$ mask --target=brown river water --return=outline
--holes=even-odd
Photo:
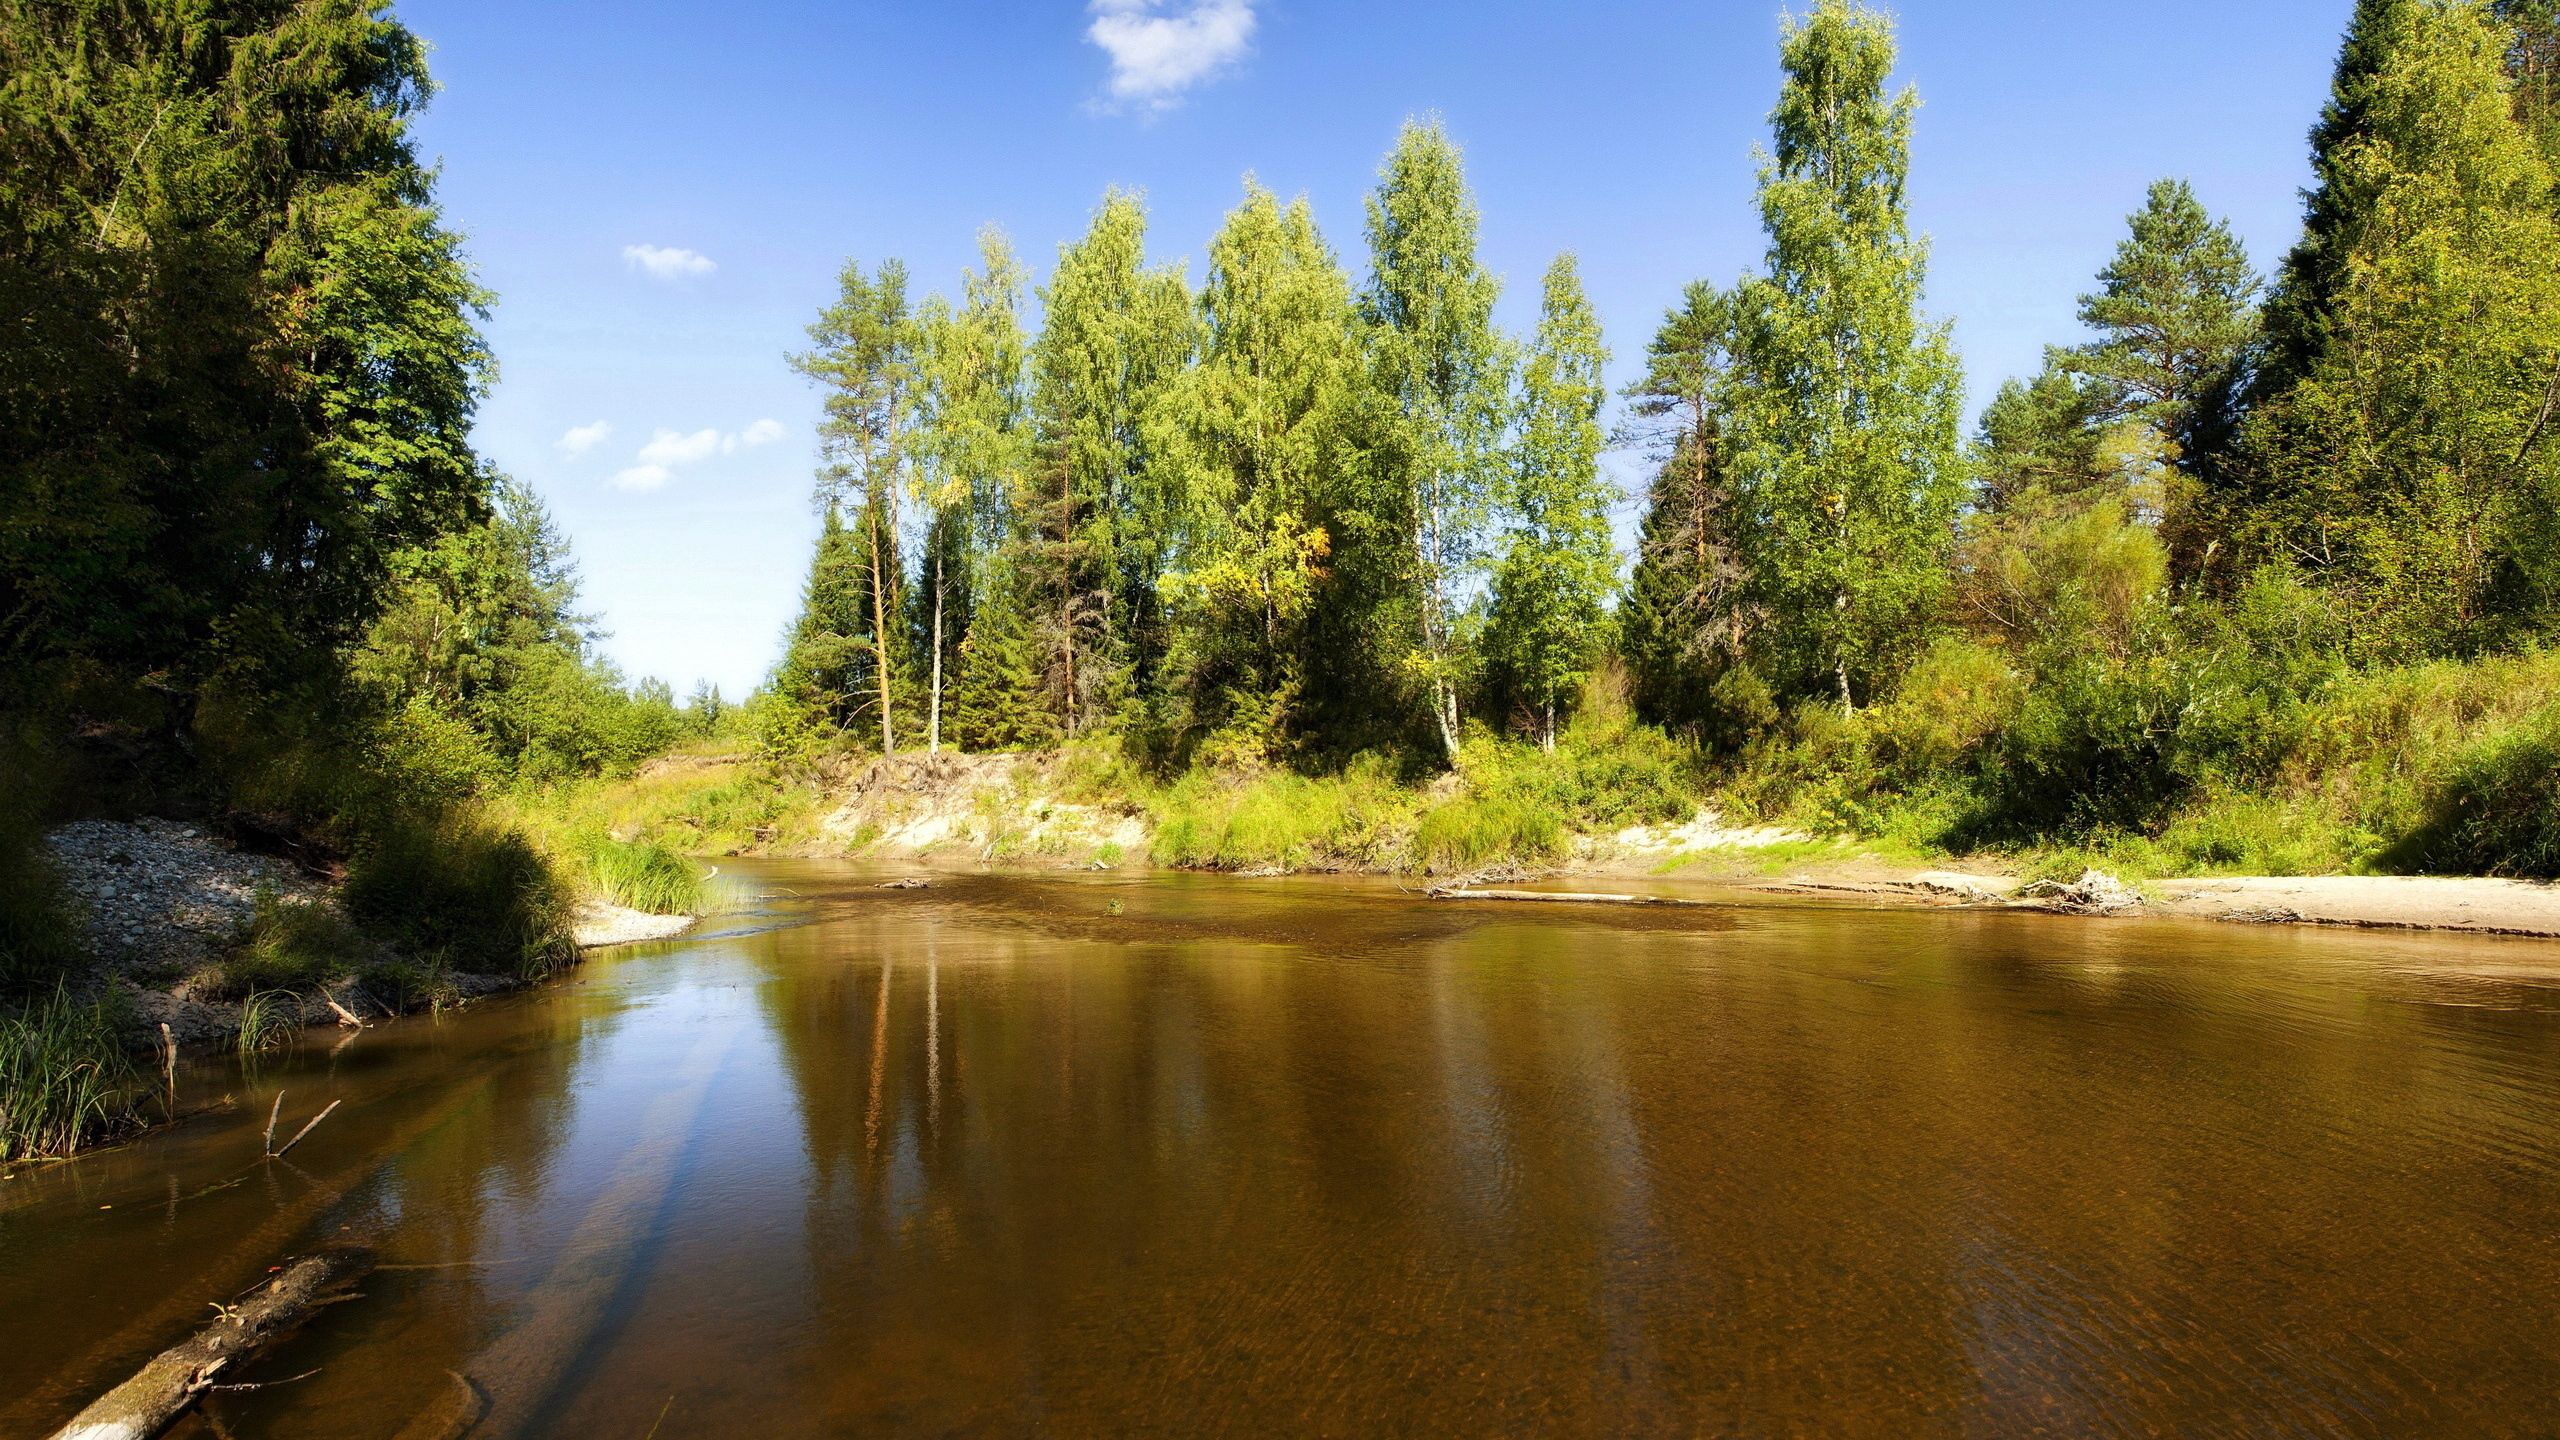
[[[136,1144],[0,1183],[0,1435],[41,1434],[286,1256],[335,1238],[373,1245],[386,1268],[236,1380],[306,1379],[208,1402],[236,1438],[436,1435],[472,1385],[487,1409],[473,1436],[1233,1435],[2550,1435],[2560,1430],[2560,946],[2531,942],[1831,906],[1623,910],[1422,901],[1380,882],[1166,877],[947,878],[904,892],[850,866],[730,865],[748,900],[691,939],[607,953],[558,985],[356,1035],[316,1034],[251,1074],[208,1061],[181,1083],[233,1106]],[[345,1104],[282,1163],[259,1162],[259,1133],[280,1087],[287,1131],[332,1099]]]

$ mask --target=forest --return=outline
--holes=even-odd
[[[611,826],[577,796],[681,744],[752,758],[719,805],[779,811],[875,756],[947,751],[1064,753],[1084,793],[1146,810],[1162,864],[1470,869],[1557,861],[1576,834],[1718,810],[1924,854],[2000,852],[2051,865],[2099,855],[2136,873],[2560,872],[2560,187],[2560,7],[2547,0],[2359,0],[2315,129],[2301,238],[2265,274],[2183,180],[2152,185],[2039,373],[2003,385],[1968,434],[1961,368],[1904,203],[1917,92],[1897,86],[1893,23],[1858,0],[1822,0],[1786,23],[1757,196],[1768,251],[1752,272],[1693,283],[1660,320],[1624,395],[1570,253],[1540,276],[1533,333],[1504,334],[1459,146],[1437,119],[1408,122],[1377,172],[1354,267],[1297,201],[1246,180],[1198,275],[1152,257],[1143,197],[1113,190],[1040,281],[997,229],[949,294],[925,293],[896,259],[850,263],[789,360],[821,396],[820,539],[771,679],[739,704],[620,675],[601,657],[565,542],[534,494],[474,451],[470,426],[495,377],[481,289],[410,131],[432,91],[421,39],[370,0],[0,0],[0,947],[19,1030],[80,1014],[78,935],[42,857],[46,827],[84,815],[184,814],[343,879],[349,920],[383,941],[390,986],[460,968],[535,976],[567,962],[570,906],[598,890],[650,910],[689,906],[702,823]],[[1638,545],[1620,552],[1604,454],[1645,457]]]

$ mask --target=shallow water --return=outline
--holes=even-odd
[[[464,1375],[490,1407],[476,1435],[1212,1434],[2545,1435],[2560,1421],[2560,945],[1831,906],[1623,911],[1424,902],[1373,882],[1167,878],[952,879],[898,892],[847,866],[734,866],[767,900],[696,939],[617,952],[544,991],[304,1046],[249,1077],[208,1066],[184,1084],[234,1107],[134,1146],[0,1184],[0,1434],[41,1433],[287,1254],[336,1236],[373,1244],[387,1269],[242,1378],[311,1377],[212,1401],[232,1436],[385,1437],[458,1408]],[[259,1133],[280,1087],[287,1131],[332,1098],[346,1103],[282,1164],[259,1163]]]

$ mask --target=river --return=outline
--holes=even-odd
[[[251,1074],[208,1061],[181,1079],[190,1100],[228,1092],[229,1108],[133,1145],[0,1183],[0,1434],[42,1433],[287,1255],[333,1238],[373,1245],[384,1270],[237,1380],[306,1379],[211,1400],[233,1437],[376,1437],[485,1405],[476,1435],[791,1436],[959,1434],[2542,1435],[2560,1419],[2560,946],[2537,942],[1833,906],[1612,909],[1428,902],[1373,880],[956,876],[904,891],[857,867],[775,862],[728,866],[749,900],[690,939],[611,952],[552,987],[345,1036],[316,1032]],[[257,1158],[276,1092],[287,1132],[333,1099],[343,1106],[281,1163]]]

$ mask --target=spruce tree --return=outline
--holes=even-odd
[[[1820,0],[1810,14],[1787,25],[1783,49],[1784,84],[1773,117],[1774,145],[1761,170],[1760,209],[1771,241],[1767,275],[1746,281],[1735,421],[1740,488],[1749,517],[1747,559],[1776,681],[1798,695],[1829,690],[1848,708],[1887,679],[1898,658],[1916,643],[1947,580],[1946,559],[1961,482],[1958,449],[1960,378],[1946,328],[1919,315],[1926,247],[1909,233],[1904,194],[1915,95],[1885,93],[1896,50],[1889,20],[1856,0]]]
[[[1332,544],[1318,518],[1326,481],[1348,464],[1359,357],[1348,279],[1319,234],[1304,198],[1285,205],[1248,176],[1245,197],[1212,241],[1199,307],[1205,339],[1199,363],[1170,388],[1154,419],[1159,452],[1178,472],[1183,497],[1178,554],[1165,586],[1178,623],[1171,668],[1180,677],[1180,727],[1202,733],[1216,756],[1246,760],[1266,757],[1295,725],[1308,655],[1303,628]]]
[[[2339,192],[2360,198],[2322,242],[2338,281],[2299,378],[2252,413],[2241,441],[2256,505],[2226,511],[2253,555],[2318,571],[2359,611],[2367,649],[2387,653],[2464,652],[2503,642],[2549,614],[2556,588],[2551,525],[2560,455],[2552,425],[2560,384],[2560,220],[2555,220],[2552,176],[2538,148],[2514,119],[2504,59],[2509,37],[2477,2],[2414,0],[2390,10],[2370,37],[2385,59],[2362,87],[2361,134],[2328,159]]]
[[[1499,283],[1476,258],[1478,214],[1466,187],[1460,153],[1437,122],[1408,121],[1388,158],[1366,208],[1372,275],[1360,302],[1367,329],[1371,382],[1380,412],[1369,493],[1352,503],[1354,530],[1394,549],[1358,557],[1390,576],[1402,613],[1396,665],[1427,695],[1431,725],[1448,759],[1457,758],[1460,729],[1459,696],[1475,662],[1462,611],[1481,555],[1488,502],[1496,476],[1510,369],[1509,349],[1491,323]]]
[[[1508,526],[1493,573],[1487,647],[1503,686],[1533,714],[1542,748],[1553,751],[1560,711],[1578,692],[1596,657],[1617,563],[1607,512],[1614,493],[1599,471],[1606,349],[1572,254],[1555,259],[1543,279],[1541,319],[1525,365],[1518,431],[1501,491]]]
[[[1645,372],[1627,391],[1633,417],[1623,437],[1643,445],[1654,463],[1632,577],[1618,612],[1619,649],[1629,668],[1637,714],[1659,725],[1696,731],[1710,722],[1713,688],[1729,666],[1740,660],[1750,628],[1728,428],[1737,315],[1735,293],[1706,282],[1692,282],[1679,306],[1668,313],[1649,345]]]

